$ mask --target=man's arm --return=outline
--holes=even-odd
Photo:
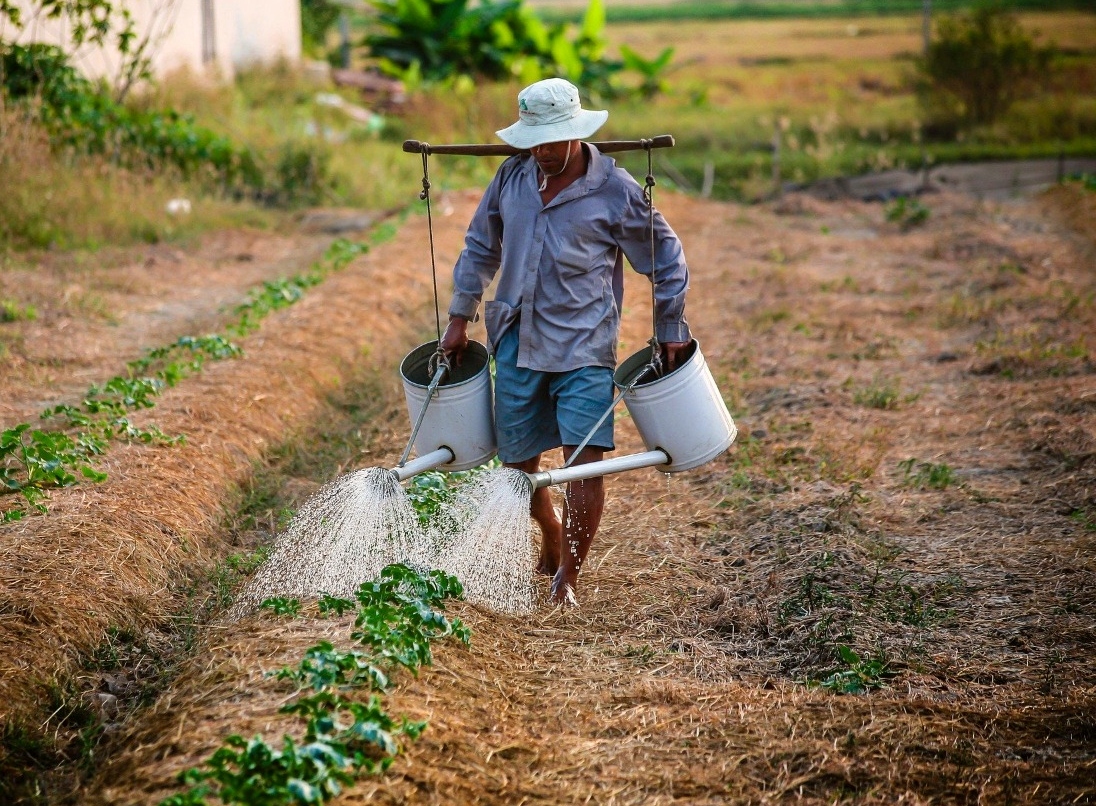
[[[453,269],[453,296],[448,310],[451,325],[455,317],[465,321],[474,320],[484,292],[497,272],[501,261],[503,223],[500,210],[500,197],[502,177],[508,162],[502,165],[485,192],[469,225],[465,238],[465,245]]]
[[[689,281],[689,272],[680,240],[659,212],[654,211],[654,262],[652,267],[652,258],[649,210],[638,185],[631,189],[621,222],[617,241],[635,270],[650,277],[654,284],[656,337],[662,348],[663,365],[671,372],[687,360],[691,334],[685,315],[685,299]]]

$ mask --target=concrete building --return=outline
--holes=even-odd
[[[184,67],[195,73],[231,78],[237,69],[256,63],[269,63],[283,58],[295,62],[301,58],[300,0],[121,0],[116,4],[128,9],[136,24],[137,42],[147,39],[153,74],[160,75]],[[36,19],[33,14],[35,3],[15,1],[21,7],[24,26],[20,33],[0,28],[0,39],[22,42],[38,41],[66,46],[69,41],[64,21]],[[114,77],[118,71],[119,58],[116,49],[84,45],[76,51],[74,62],[90,77]]]

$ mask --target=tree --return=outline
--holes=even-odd
[[[109,0],[35,0],[18,4],[12,0],[0,0],[0,48],[18,41],[29,29],[32,33],[39,23],[52,22],[63,24],[72,51],[85,46],[113,47],[121,57],[112,83],[116,99],[121,100],[138,80],[150,78],[151,57],[173,27],[177,13],[179,0],[156,0],[150,3],[144,33],[139,33],[132,15],[123,4]],[[8,36],[8,25],[15,31]]]
[[[920,77],[919,87],[922,103],[931,118],[956,120],[968,125],[990,124],[1004,114],[1016,99],[1021,96],[1047,66],[1050,54],[1049,50],[1037,46],[1031,36],[1024,32],[1016,18],[995,5],[981,5],[968,13],[943,17],[938,24],[935,39],[930,43],[918,65]]]

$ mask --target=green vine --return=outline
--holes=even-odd
[[[51,489],[72,486],[81,478],[102,483],[108,476],[93,466],[112,440],[172,445],[186,441],[183,435],[169,436],[153,424],[140,429],[128,419],[132,412],[155,407],[155,400],[165,389],[198,372],[208,360],[223,360],[242,356],[244,351],[225,336],[215,334],[200,337],[183,336],[171,344],[147,351],[145,356],[128,364],[129,375],[113,377],[104,384],[90,386],[79,406],[60,405],[44,410],[41,419],[63,421],[61,430],[33,429],[29,423],[21,423],[0,433],[0,493],[18,496],[20,500],[0,510],[0,524],[18,521],[33,512],[44,513],[48,510],[43,502]],[[368,251],[370,245],[337,238],[307,273],[288,280],[269,281],[249,293],[247,301],[235,308],[236,320],[226,328],[228,334],[240,336],[255,331],[266,314],[297,302],[308,289]]]
[[[297,687],[292,699],[281,712],[298,715],[304,722],[302,739],[284,735],[278,748],[257,735],[249,740],[234,734],[203,764],[181,772],[178,781],[190,788],[161,801],[161,806],[197,806],[213,796],[223,803],[270,806],[281,804],[317,804],[329,801],[361,775],[386,771],[400,750],[402,738],[414,742],[425,729],[427,723],[389,716],[379,695],[391,689],[391,671],[401,667],[414,673],[432,662],[431,642],[451,636],[468,645],[471,635],[460,620],[444,615],[444,601],[463,597],[460,581],[437,570],[423,575],[399,563],[384,568],[377,581],[361,584],[354,601],[325,595],[318,604],[321,615],[337,615],[357,609],[351,637],[362,649],[339,649],[326,640],[310,647],[297,665],[280,669],[272,675]],[[369,692],[367,700],[355,695],[361,688]]]

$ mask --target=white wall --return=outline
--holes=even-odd
[[[200,0],[120,0],[135,19],[139,39],[151,30],[159,45],[152,52],[153,73],[157,75],[182,67],[231,79],[237,69],[256,63],[268,63],[283,58],[295,63],[301,58],[300,0],[210,0],[205,4]],[[37,41],[66,46],[69,40],[64,22],[29,19],[30,3],[16,1],[28,25],[16,41],[23,42]],[[113,77],[117,71],[118,55],[115,49],[84,46],[74,56],[74,63],[90,77]],[[208,63],[203,62],[203,6],[212,7],[213,50],[215,61]],[[0,37],[11,39],[14,33],[9,26],[0,30]]]

